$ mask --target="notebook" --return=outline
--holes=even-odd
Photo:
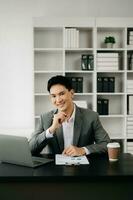
[[[53,159],[50,159],[38,157],[33,157],[30,150],[28,140],[26,137],[17,136],[9,135],[0,135],[0,161],[3,162],[20,165],[30,167],[37,167],[39,166],[53,161]]]

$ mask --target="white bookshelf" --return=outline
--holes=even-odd
[[[49,100],[47,89],[47,82],[50,77],[56,75],[64,75],[70,77],[83,77],[83,93],[75,93],[75,101],[87,101],[87,106],[93,110],[97,111],[97,98],[104,98],[109,100],[109,111],[108,115],[100,115],[100,119],[104,127],[108,132],[111,139],[120,141],[124,152],[128,152],[131,148],[127,148],[133,140],[133,133],[128,136],[127,131],[130,127],[127,128],[127,122],[130,117],[131,119],[133,115],[129,115],[127,109],[128,105],[128,96],[133,94],[133,92],[128,93],[127,86],[128,80],[133,80],[133,72],[132,63],[129,67],[129,60],[133,51],[133,45],[128,45],[128,36],[130,31],[133,31],[133,18],[92,18],[72,19],[68,18],[62,19],[57,19],[35,18],[33,31],[34,37],[34,80],[35,124],[36,124],[40,114],[53,109],[53,108]],[[114,70],[106,70],[98,69],[97,58],[99,53],[116,53],[119,57],[119,66]],[[97,92],[97,77],[115,77],[115,92]],[[90,54],[94,56],[94,69],[90,71],[81,69],[81,54]],[[113,48],[106,48],[104,42],[104,38],[111,35],[115,37],[116,43]],[[66,28],[69,35],[69,44],[65,43],[67,39]]]

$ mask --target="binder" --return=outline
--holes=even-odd
[[[76,77],[77,78],[76,85],[77,83],[76,89],[77,94],[78,93],[82,93],[83,91],[83,77]]]
[[[94,62],[93,55],[89,54],[84,54],[82,55],[81,56],[81,69],[84,70],[93,70],[94,66]]]
[[[97,112],[100,114],[98,115],[103,115],[102,106],[102,99],[97,99]]]
[[[108,115],[109,113],[109,100],[107,99],[102,99],[102,111],[103,115]]]
[[[102,77],[97,77],[97,92],[102,92],[103,90],[103,82]]]
[[[88,55],[87,54],[83,54],[81,57],[81,69],[84,70],[88,70]]]
[[[88,71],[89,70],[93,70],[94,68],[94,62],[93,55],[88,55],[87,66]]]
[[[108,77],[108,92],[115,92],[115,77]]]
[[[99,99],[101,98],[97,99],[97,111],[99,114],[100,115],[108,115],[109,113],[109,100],[107,99]]]
[[[103,77],[103,92],[108,92],[108,77]]]
[[[70,77],[70,79],[72,83],[72,87],[76,94],[77,88],[77,82],[76,77]]]

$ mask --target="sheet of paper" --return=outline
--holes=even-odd
[[[55,160],[55,164],[58,165],[76,165],[85,164],[89,164],[89,162],[87,158],[85,157],[87,156],[82,156],[76,157],[68,156],[61,154],[56,154]]]

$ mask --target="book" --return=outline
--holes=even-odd
[[[88,59],[87,62],[88,60],[87,66],[88,71],[89,70],[93,70],[94,68],[94,56],[90,54],[89,56],[88,54]]]
[[[82,93],[83,91],[83,77],[68,77],[72,84],[72,87],[75,93]]]
[[[118,71],[118,67],[114,66],[115,67],[111,66],[97,66],[97,70],[100,71]]]
[[[70,77],[70,79],[72,83],[72,87],[75,93],[77,92],[77,81],[76,77]]]
[[[98,115],[103,115],[102,106],[102,99],[97,99],[97,112],[100,114]]]
[[[115,77],[108,77],[108,92],[115,92]]]
[[[128,95],[128,114],[129,114],[133,115],[133,102],[132,104],[133,100],[133,95]]]
[[[107,99],[103,99],[102,106],[102,111],[103,115],[108,115],[109,113],[109,100]]]
[[[108,88],[109,82],[108,81],[108,77],[104,77],[102,78],[103,80],[103,85],[102,89],[103,87],[103,92],[108,92],[109,91]]]
[[[97,77],[97,92],[103,92],[103,82],[102,77]]]
[[[78,107],[87,108],[88,106],[87,105],[87,101],[82,101],[84,100],[76,101],[78,100],[74,101],[74,102]]]
[[[78,93],[82,93],[83,91],[83,77],[76,77],[77,78],[76,85],[77,83],[76,89],[77,94]]]
[[[100,115],[108,115],[109,113],[109,100],[107,99],[99,99],[101,98],[97,99],[97,111],[99,114]]]
[[[97,57],[104,57],[102,58],[107,57],[112,57],[110,58],[115,57],[119,57],[119,53],[97,53]]]
[[[71,28],[73,27],[69,28],[65,28],[65,47],[68,48],[78,48],[79,46],[79,30],[76,30],[76,28]]]
[[[84,70],[88,70],[88,55],[87,54],[83,54],[82,56],[81,54],[81,69]]]
[[[81,69],[84,70],[93,70],[94,66],[93,68],[94,64],[94,59],[92,54],[82,54],[81,57]]]
[[[104,62],[97,62],[97,66],[104,66],[109,67],[107,66],[112,66],[115,67],[113,66],[118,67],[118,62],[114,62],[110,61],[112,62],[108,62],[102,61]]]
[[[117,57],[97,57],[97,62],[117,62],[118,63],[119,62],[119,58]]]
[[[97,77],[97,92],[115,92],[115,77]]]

